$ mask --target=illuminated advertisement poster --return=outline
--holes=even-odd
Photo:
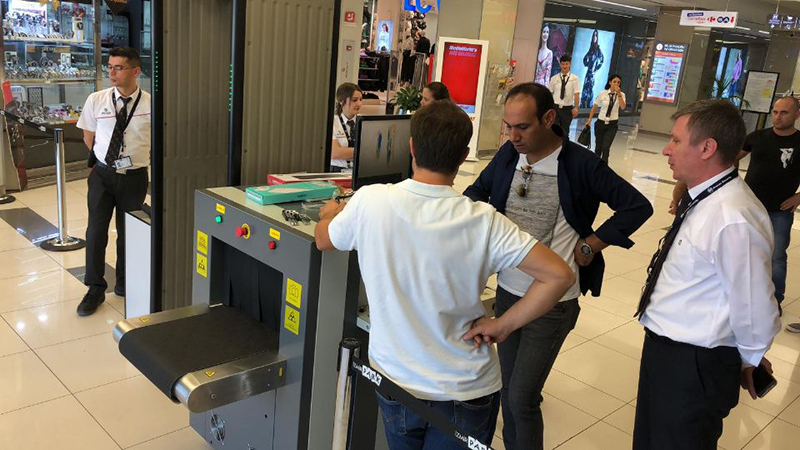
[[[575,74],[581,81],[580,108],[591,108],[595,99],[599,93],[605,89],[608,78],[615,40],[615,33],[613,32],[577,27],[575,34],[575,39],[573,47],[571,72]]]
[[[385,53],[391,52],[392,48],[393,26],[393,21],[387,20],[381,20],[378,24],[378,29],[376,45],[376,51],[380,52]]]
[[[567,51],[567,44],[569,40],[570,32],[570,26],[551,23],[544,23],[543,25],[540,46],[540,50],[537,57],[536,72],[534,81],[545,86],[549,86],[550,78],[560,72],[560,59]]]
[[[436,67],[436,81],[440,81],[447,86],[452,100],[469,115],[472,121],[474,130],[470,145],[470,160],[476,160],[478,131],[480,123],[481,107],[486,73],[488,53],[488,41],[440,37],[438,45],[441,45],[442,51],[438,53]]]
[[[687,49],[687,44],[681,44],[657,43],[655,47],[651,72],[647,91],[646,100],[663,103],[674,104],[677,100],[680,76]]]

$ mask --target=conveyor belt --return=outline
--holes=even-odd
[[[222,306],[211,307],[208,313],[133,329],[123,334],[119,340],[120,352],[166,395],[174,401],[178,401],[173,391],[176,383],[184,375],[241,359],[264,352],[278,353],[278,334],[267,326],[252,319],[247,315],[238,310]]]

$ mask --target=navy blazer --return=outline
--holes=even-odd
[[[653,213],[652,205],[638,190],[618,175],[594,153],[580,145],[565,139],[558,160],[557,181],[561,207],[566,220],[582,239],[594,233],[606,244],[629,248],[635,243],[628,237],[644,224]],[[505,215],[506,204],[519,157],[518,153],[511,142],[507,141],[472,185],[465,190],[464,195],[475,201],[488,202]],[[598,253],[587,267],[579,267],[580,290],[585,295],[591,289],[593,296],[599,296],[602,283],[605,264],[602,253]],[[607,204],[615,213],[595,231],[593,226],[601,201]]]

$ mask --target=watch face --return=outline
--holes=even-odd
[[[582,244],[581,247],[581,253],[588,256],[589,255],[592,253],[591,247],[587,244]]]

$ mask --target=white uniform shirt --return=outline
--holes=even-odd
[[[348,134],[351,135],[355,132],[355,127],[350,127],[346,125],[348,120],[343,113],[338,116],[335,116],[333,122],[333,137],[341,147],[349,147],[348,138]],[[345,160],[331,160],[331,165],[345,169],[348,169],[352,167],[349,161]],[[351,120],[355,121],[355,117],[353,117]],[[344,122],[344,127],[341,123]]]
[[[700,202],[689,211],[668,254],[651,297],[650,303],[641,319],[642,324],[657,334],[677,341],[708,348],[723,346],[737,347],[744,362],[757,367],[780,327],[770,268],[773,249],[773,229],[767,212],[743,180],[736,178]],[[729,169],[690,190],[690,195],[694,198],[733,169]]]
[[[369,354],[370,364],[417,398],[429,400],[470,400],[497,392],[502,387],[498,357],[493,346],[476,347],[460,338],[470,329],[473,320],[486,315],[479,298],[489,276],[505,268],[518,266],[537,242],[487,203],[472,201],[449,186],[434,186],[409,179],[394,185],[370,185],[359,189],[341,213],[330,223],[329,232],[333,246],[342,251],[356,250],[369,303],[371,324]]]
[[[113,87],[90,94],[86,101],[77,125],[78,128],[95,133],[93,152],[99,161],[105,163],[106,155],[116,123],[116,114],[124,105],[117,87]],[[131,96],[126,110],[130,114],[137,97],[141,91],[141,97],[124,135],[124,144],[121,150],[121,157],[130,156],[133,168],[149,167],[151,144],[151,98],[149,93],[138,88]],[[116,109],[112,99],[114,95],[117,99]]]
[[[581,90],[579,78],[574,74],[570,72],[567,77],[565,95],[563,101],[560,97],[562,81],[562,74],[560,72],[550,78],[549,88],[554,97],[555,102],[557,106],[574,106],[574,96],[577,92],[579,95]]]
[[[579,237],[578,233],[569,224],[564,216],[562,207],[558,207],[553,230],[548,230],[552,235],[552,239],[549,245],[550,249],[560,256],[570,267],[576,275],[576,282],[559,301],[565,301],[578,298],[581,294],[580,290],[578,266],[574,256],[574,250],[577,244]],[[502,270],[498,276],[498,285],[507,291],[517,296],[523,296],[535,279],[518,268],[514,267]],[[555,152],[532,165],[534,180],[538,177],[552,177],[552,182],[557,184],[558,164],[558,158],[563,148],[559,147]],[[528,163],[526,155],[520,154],[517,170],[522,170]],[[517,223],[522,229],[530,232],[532,230],[526,228],[524,223]],[[536,190],[528,192],[528,199],[536,195]],[[519,185],[513,182],[510,190],[515,191]],[[510,192],[508,196],[518,195],[514,192]],[[510,214],[507,208],[506,215]],[[532,216],[530,220],[535,220]]]
[[[621,103],[625,102],[625,95],[621,90],[618,94],[614,94],[615,97],[613,106],[611,108],[610,116],[606,115],[608,111],[610,100],[610,90],[604,90],[600,92],[595,100],[594,105],[600,108],[598,116],[596,116],[598,120],[606,122],[618,120]]]

